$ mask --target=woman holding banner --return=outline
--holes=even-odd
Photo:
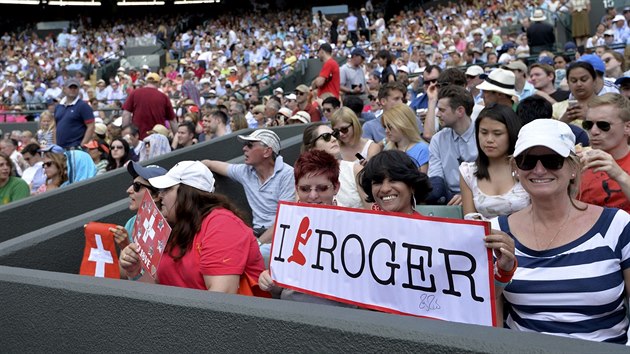
[[[575,137],[567,124],[551,119],[537,119],[524,126],[520,131],[514,152],[513,169],[531,198],[531,205],[509,216],[501,216],[498,220],[501,229],[514,239],[519,267],[503,291],[503,297],[508,307],[505,325],[513,330],[534,331],[569,337],[626,344],[629,321],[626,314],[628,295],[630,291],[630,215],[622,210],[586,204],[575,199],[580,184],[581,164],[575,152]],[[500,307],[504,301],[497,301]],[[585,153],[598,153],[594,150]]]
[[[333,156],[327,152],[318,149],[314,149],[301,154],[294,165],[294,172],[296,184],[296,190],[298,198],[298,202],[302,203],[328,205],[335,205],[334,199],[340,188],[339,175],[339,161]],[[272,279],[268,270],[264,270],[260,275],[258,283],[262,290],[271,292],[274,297],[294,301],[313,303],[325,304],[337,306],[351,306],[334,301],[302,293],[289,289],[282,288],[274,285]]]
[[[238,293],[242,278],[257,280],[264,267],[263,259],[251,228],[247,226],[241,212],[223,196],[214,193],[214,178],[209,169],[199,161],[181,161],[164,175],[148,179],[151,186],[159,190],[162,214],[172,227],[172,231],[167,243],[158,268],[156,280],[159,284],[228,293]],[[138,244],[132,243],[123,250],[120,257],[120,262],[128,277],[137,277],[141,268]]]

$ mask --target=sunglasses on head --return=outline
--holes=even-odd
[[[335,129],[336,130],[341,133],[343,134],[347,134],[349,130],[352,126],[352,124],[350,124],[347,126]]]
[[[326,142],[330,142],[333,137],[338,138],[339,133],[337,130],[333,130],[333,132],[328,132],[321,134],[314,139],[313,142],[314,144],[317,140],[322,139]]]
[[[44,162],[43,165],[44,167],[49,168],[53,165],[53,162],[51,161],[47,161],[49,162]]]
[[[594,125],[596,125],[598,129],[604,132],[608,132],[611,128],[611,123],[604,121],[589,121],[585,120],[582,122],[582,126],[584,130],[589,131],[593,128]]]
[[[544,168],[550,170],[558,170],[562,168],[565,160],[565,158],[557,154],[533,155],[523,154],[516,157],[515,160],[517,167],[522,170],[531,170],[535,168],[539,160]]]
[[[317,185],[313,187],[312,187],[308,185],[300,185],[302,186],[298,186],[298,190],[303,193],[309,193],[314,190],[318,193],[324,193],[328,191],[329,189],[333,188],[333,185]]]
[[[146,188],[151,191],[154,192],[155,192],[158,190],[153,187],[149,185],[144,184],[139,182],[133,182],[132,184],[133,190],[135,193],[139,192],[142,187]]]

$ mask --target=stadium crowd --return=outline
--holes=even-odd
[[[172,17],[155,28],[149,21],[104,23],[96,27],[80,22],[55,37],[38,38],[33,32],[3,34],[1,88],[4,114],[0,121],[19,122],[34,118],[40,123],[37,133],[10,131],[0,142],[0,197],[2,204],[77,182],[117,168],[127,168],[134,181],[128,191],[132,212],[146,189],[150,192],[174,228],[158,277],[161,284],[236,293],[241,273],[260,280],[261,289],[286,299],[310,302],[322,300],[276,287],[265,270],[278,202],[284,200],[413,214],[418,203],[460,206],[467,220],[491,220],[496,230],[484,240],[496,257],[497,312],[508,328],[626,344],[628,323],[624,301],[630,292],[630,154],[630,79],[624,53],[630,34],[630,8],[610,9],[593,32],[588,26],[589,3],[582,1],[511,1],[488,5],[481,1],[407,10],[388,18],[370,2],[339,17],[298,10],[209,19],[198,24],[190,18]],[[244,165],[218,161],[182,162],[169,171],[136,163],[246,128],[256,129],[250,134],[237,136],[243,144]],[[139,37],[165,45],[170,63],[164,68],[130,67],[124,60],[125,45]],[[121,278],[141,279],[137,245],[132,242],[132,220],[114,231],[120,250]],[[254,215],[250,226],[234,205],[214,192],[214,174],[224,175],[242,184]],[[304,123],[303,153],[293,167],[283,161],[279,137],[269,127]],[[280,81],[307,59],[320,59],[323,67],[314,80],[285,91]],[[94,80],[92,70],[119,58],[122,64],[111,78]],[[555,29],[570,16],[574,41],[557,43]],[[225,254],[189,252],[193,241],[218,244]],[[216,266],[217,256],[238,259],[240,266]],[[203,201],[205,208],[185,211],[194,201]],[[34,117],[20,111],[44,109]],[[553,267],[574,267],[561,275]],[[262,96],[262,90],[273,87],[272,95]],[[341,67],[334,58],[348,59]],[[583,295],[586,288],[598,299]]]

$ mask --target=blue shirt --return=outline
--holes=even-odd
[[[382,141],[386,138],[386,133],[384,128],[381,122],[382,110],[380,114],[376,115],[375,119],[366,122],[362,127],[363,132],[361,137],[365,138],[370,139],[377,143]]]
[[[428,178],[438,177],[443,179],[448,189],[449,193],[454,194],[460,193],[460,177],[459,166],[462,161],[471,162],[476,160],[478,154],[474,132],[474,125],[471,121],[470,127],[461,136],[456,134],[454,130],[450,128],[444,128],[434,135],[430,143],[429,148],[430,158],[429,156]]]
[[[244,164],[233,164],[228,167],[228,177],[242,184],[253,214],[253,228],[267,228],[271,227],[275,220],[275,216],[279,201],[296,201],[294,172],[292,167],[284,163],[282,156],[278,156],[275,161],[274,172],[267,180],[262,183],[256,173],[254,167]]]
[[[56,106],[54,114],[56,126],[56,134],[57,144],[63,148],[76,147],[80,146],[87,129],[87,124],[95,122],[92,108],[78,97],[71,103],[66,105],[65,98]]]
[[[410,106],[414,111],[420,109],[427,109],[428,107],[428,95],[427,95],[423,93],[415,97],[412,101],[410,105]]]

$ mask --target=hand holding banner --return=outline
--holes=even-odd
[[[154,280],[156,277],[156,273],[171,232],[171,228],[159,210],[149,193],[146,191],[138,211],[134,226],[135,232],[133,236],[134,242],[138,244],[140,249],[139,255],[144,272],[150,274]]]
[[[270,267],[272,279],[280,286],[338,301],[389,312],[491,326],[495,324],[494,291],[492,253],[485,246],[483,239],[489,232],[489,225],[484,222],[423,217],[418,215],[403,216],[364,210],[281,202],[278,210],[271,254]]]

